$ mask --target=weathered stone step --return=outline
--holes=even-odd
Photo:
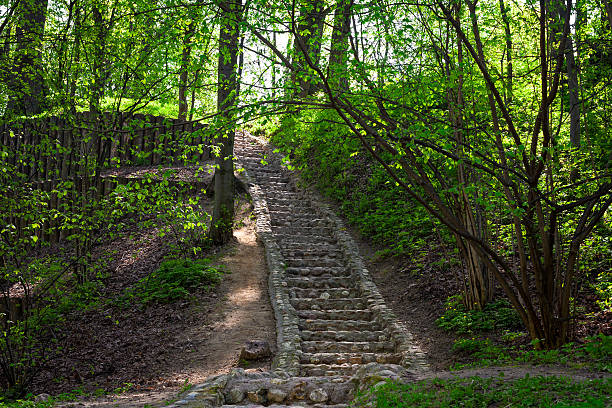
[[[283,233],[278,233],[274,232],[274,237],[277,241],[281,247],[286,246],[286,247],[290,246],[293,247],[298,246],[302,248],[306,248],[310,245],[336,245],[337,243],[336,239],[328,236],[326,237],[319,235],[309,235],[305,234],[295,235]]]
[[[312,214],[308,208],[304,207],[297,207],[293,209],[288,209],[285,207],[279,207],[272,204],[268,205],[269,214],[274,214],[274,217],[285,219],[290,217],[295,220],[307,220],[312,218]]]
[[[292,295],[297,298],[327,298],[331,299],[350,298],[357,298],[361,296],[356,289],[338,288],[324,288],[320,289],[310,288],[305,289],[299,288],[294,288],[290,289]]]
[[[278,244],[281,245],[281,252],[285,251],[302,250],[319,250],[323,251],[330,250],[339,250],[339,248],[336,244],[322,243],[310,243],[305,246],[303,242],[293,241],[289,240],[291,239],[286,239]]]
[[[300,335],[303,341],[330,341],[330,340],[346,342],[383,342],[389,339],[387,334],[382,331],[332,331],[334,330],[319,331],[301,330]]]
[[[299,258],[289,258],[285,257],[285,264],[289,267],[294,267],[298,268],[305,267],[321,267],[330,268],[341,267],[345,267],[345,263],[341,259],[321,258],[309,258],[305,259]]]
[[[370,341],[358,342],[336,341],[303,341],[301,344],[302,351],[308,353],[314,353],[327,352],[331,353],[344,352],[388,352],[392,353],[396,350],[392,341]]]
[[[352,352],[354,353],[302,353],[300,357],[300,363],[305,364],[331,364],[336,365],[347,364],[366,364],[374,362],[385,364],[397,364],[401,361],[402,357],[400,354],[394,353],[370,353],[364,352],[358,353]]]
[[[265,406],[269,408],[303,408],[307,405],[299,404],[301,405],[281,405],[277,404],[265,405],[257,404],[235,405],[222,405],[221,408],[261,408]],[[306,407],[315,408],[347,408],[350,406],[346,404],[336,404],[332,405],[322,404],[313,404]]]
[[[268,204],[285,205],[292,207],[293,206],[302,206],[307,205],[310,207],[309,203],[301,196],[295,193],[291,193],[287,192],[289,193],[277,194],[271,194],[267,199]],[[292,194],[289,197],[288,194]]]
[[[318,310],[302,310],[296,311],[297,316],[303,319],[323,319],[346,320],[362,320],[371,321],[373,318],[373,312],[367,309],[356,309],[354,310],[328,310],[324,311]]]
[[[266,200],[273,199],[280,196],[284,199],[293,200],[304,200],[304,198],[302,195],[295,192],[289,191],[283,191],[282,193],[266,194]]]
[[[253,175],[256,179],[261,180],[266,180],[267,182],[280,184],[284,185],[288,185],[289,179],[286,177],[279,176],[280,168],[276,169],[272,169],[264,170],[254,167],[247,165],[246,167],[248,172]]]
[[[353,375],[361,365],[359,364],[350,364],[302,364],[300,367],[300,372],[302,376],[344,376],[348,377]]]
[[[298,209],[293,211],[279,211],[281,210],[272,211],[276,220],[288,221],[295,222],[310,222],[316,219],[310,211],[302,210]],[[325,227],[329,224],[321,222]]]
[[[289,288],[304,289],[343,289],[350,290],[356,288],[355,283],[349,276],[345,277],[310,276],[287,276],[285,280]]]
[[[347,268],[341,267],[286,267],[285,274],[289,277],[305,276],[308,277],[323,277],[321,278],[330,277],[342,277],[347,278],[353,275],[351,273]]]
[[[365,303],[364,299],[360,298],[330,299],[314,298],[294,298],[289,300],[296,309],[319,310],[337,310],[358,309],[365,308]]]
[[[333,232],[332,228],[328,227],[319,226],[315,227],[300,227],[295,225],[293,226],[272,226],[273,230],[277,233],[282,233],[296,235],[304,235],[308,236],[317,235],[328,237],[333,237]]]
[[[381,329],[379,324],[374,321],[337,319],[333,320],[321,319],[302,319],[297,323],[300,329],[312,331],[327,331],[331,330],[344,331],[349,331],[353,330],[358,331],[378,331]]]
[[[344,257],[344,252],[337,248],[326,246],[314,248],[298,248],[286,249],[282,250],[283,255],[287,257],[289,256],[299,258],[313,258],[320,257],[337,258]]]

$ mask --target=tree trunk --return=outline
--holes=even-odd
[[[506,90],[506,95],[505,102],[508,106],[512,103],[513,97],[513,53],[512,36],[510,28],[510,21],[508,17],[507,10],[503,0],[500,0],[500,9],[504,25],[506,46],[507,63],[507,67]]]
[[[100,113],[100,104],[104,94],[104,85],[106,76],[105,71],[106,46],[107,30],[102,13],[98,5],[93,5],[92,13],[96,32],[96,42],[94,45],[94,65],[93,74],[94,78],[90,91],[90,99],[89,108],[91,112]]]
[[[237,75],[239,27],[238,23],[240,15],[241,2],[228,0],[221,3],[222,10],[219,37],[218,82],[217,104],[218,108],[220,128],[215,139],[215,143],[219,148],[219,153],[215,160],[216,167],[215,174],[215,187],[214,206],[210,232],[210,237],[213,243],[217,245],[223,244],[231,240],[234,206],[234,186],[233,153],[236,121],[234,109],[237,101]]]
[[[292,72],[291,79],[292,86],[296,87],[295,97],[304,97],[315,94],[317,88],[316,83],[312,83],[316,75],[310,74],[306,64],[305,55],[308,55],[316,67],[320,64],[321,42],[326,12],[324,9],[324,2],[321,0],[310,0],[309,2],[300,4],[300,14],[296,32],[294,33],[293,58],[294,71]]]
[[[332,35],[327,78],[331,88],[340,92],[344,92],[348,91],[349,85],[347,69],[347,64],[348,38],[350,31],[352,0],[338,0],[334,15],[334,23]]]
[[[612,29],[612,3],[608,0],[603,0],[607,16],[608,21],[611,29]]]
[[[178,119],[185,121],[187,117],[188,104],[187,103],[188,80],[190,57],[192,49],[192,39],[194,32],[194,24],[192,21],[185,32],[182,52],[180,72],[179,83],[178,106]]]
[[[457,242],[465,272],[464,289],[464,304],[469,310],[476,309],[481,310],[493,297],[493,277],[474,245],[457,234],[455,237]],[[470,183],[470,174],[461,160],[457,169],[458,183],[460,187],[460,191],[458,195],[456,209],[458,216],[465,228],[470,234],[479,238],[486,242],[488,237],[486,218],[483,209],[476,202],[478,197],[470,197],[465,187]],[[453,128],[456,141],[456,148],[458,157],[465,157],[464,147],[466,143],[464,131],[463,114],[465,107],[463,88],[463,49],[461,40],[457,38],[457,68],[459,72],[455,90],[450,87],[448,92],[449,114],[449,119]],[[448,77],[452,77],[450,63],[447,59],[446,69]],[[456,8],[458,21],[460,9]]]
[[[10,75],[8,87],[9,98],[5,115],[35,115],[42,112],[44,103],[44,85],[41,56],[40,52],[46,19],[48,0],[24,0],[19,2],[16,12],[17,23],[15,40],[17,44],[14,55],[12,71]]]
[[[566,69],[568,80],[568,84],[570,111],[570,141],[573,147],[578,148],[580,147],[580,107],[579,92],[578,67],[575,60],[572,35],[568,35],[567,40],[567,44],[565,49]],[[567,9],[561,5],[560,10],[560,17],[561,21],[564,21],[566,16]]]

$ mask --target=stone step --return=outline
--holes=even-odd
[[[268,194],[264,193],[266,196],[266,200],[272,199],[280,197],[287,200],[304,200],[304,197],[300,194],[295,192],[289,191],[285,191],[281,193]]]
[[[329,250],[339,250],[339,248],[336,244],[324,243],[310,243],[306,246],[303,242],[295,241],[291,241],[289,238],[278,243],[280,244],[282,243],[281,247],[281,251],[307,250],[318,250],[322,251]]]
[[[350,364],[302,364],[300,367],[300,375],[305,376],[344,376],[348,377],[353,375],[361,365],[359,364]]]
[[[385,364],[397,364],[401,361],[402,357],[400,354],[394,353],[302,353],[300,357],[300,363],[305,364],[331,364],[336,365],[347,364],[366,364],[374,362]]]
[[[297,277],[301,276],[312,277],[319,277],[323,278],[328,277],[344,278],[348,278],[352,276],[351,271],[346,268],[342,267],[288,267],[284,270],[287,277]]]
[[[303,319],[323,319],[346,320],[360,320],[371,321],[373,318],[373,312],[366,309],[356,309],[354,310],[328,310],[324,311],[318,310],[302,310],[296,311],[297,316]]]
[[[328,277],[310,276],[312,277],[304,276],[299,277],[293,276],[287,276],[285,280],[288,286],[289,287],[305,289],[311,288],[316,289],[354,289],[355,282],[351,279],[346,277]]]
[[[302,206],[308,203],[307,199],[293,192],[292,196],[288,196],[284,194],[276,194],[268,196],[268,203],[279,205],[285,205],[289,207]]]
[[[295,309],[320,310],[333,310],[362,309],[366,307],[365,300],[361,298],[328,299],[327,300],[319,298],[294,298],[290,300]]]
[[[274,238],[278,243],[282,247],[294,247],[298,246],[302,248],[306,248],[310,245],[326,245],[335,246],[337,243],[336,239],[331,237],[325,237],[318,235],[305,235],[307,234],[294,235],[282,233],[278,233],[274,232],[273,234]]]
[[[308,258],[313,257],[334,255],[332,256],[344,256],[344,252],[338,248],[322,247],[315,248],[297,248],[285,250],[286,253],[296,257]]]
[[[312,218],[311,212],[306,208],[300,207],[293,209],[288,209],[285,207],[280,208],[273,205],[268,205],[268,210],[270,214],[274,214],[274,218],[287,219],[291,219],[303,221],[304,220],[308,220]]]
[[[260,408],[264,407],[273,408],[302,408],[306,407],[315,408],[349,408],[349,404],[335,404],[331,405],[323,404],[316,404],[306,405],[302,402],[298,405],[286,405],[272,404],[268,405],[254,404],[252,403],[244,405],[245,404],[239,405],[223,405],[219,408]]]
[[[303,341],[301,344],[302,351],[308,353],[317,353],[326,352],[330,353],[347,352],[389,352],[393,353],[395,350],[395,346],[393,342],[389,341],[367,341],[359,342],[337,341],[314,341]]]
[[[285,263],[287,267],[293,267],[297,268],[308,267],[339,268],[344,268],[345,264],[342,259],[320,258],[311,258],[307,259],[297,258],[293,258],[285,257]]]
[[[303,341],[329,341],[331,340],[345,342],[383,342],[389,340],[389,336],[382,331],[335,331],[333,330],[319,331],[301,330],[300,335]]]
[[[266,181],[265,187],[267,191],[268,184],[272,184],[272,183],[284,186],[289,186],[289,179],[286,177],[279,176],[281,169],[271,169],[267,171],[261,169],[250,167],[246,165],[248,173],[257,179]]]
[[[339,319],[330,320],[324,319],[301,319],[298,323],[298,327],[303,330],[314,331],[380,331],[380,324],[375,321]]]
[[[293,298],[321,298],[319,299],[327,298],[331,299],[350,298],[359,298],[360,294],[358,293],[357,289],[335,288],[324,288],[320,289],[310,288],[306,289],[298,288],[293,288],[289,290]]]
[[[273,226],[274,233],[284,234],[301,235],[310,236],[315,235],[322,236],[330,238],[333,237],[333,232],[332,228],[320,226],[316,227],[301,227],[294,225],[290,226]]]
[[[311,222],[314,220],[320,220],[319,218],[315,218],[310,211],[302,211],[298,210],[292,211],[270,211],[274,213],[274,218],[280,222],[288,222],[286,221],[303,223],[306,222]],[[317,225],[321,224],[324,226],[328,226],[328,223],[322,222],[317,222]]]

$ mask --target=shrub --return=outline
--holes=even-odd
[[[454,332],[458,334],[469,334],[477,332],[488,331],[496,329],[517,329],[523,327],[518,315],[507,300],[502,299],[487,304],[483,310],[467,310],[463,304],[460,296],[452,296],[447,300],[444,313],[436,322],[438,326],[446,330]]]
[[[129,298],[136,297],[143,303],[157,302],[158,303],[167,303],[186,298],[192,292],[198,289],[207,288],[219,282],[223,274],[223,267],[211,265],[211,259],[194,260],[190,259],[175,259],[164,261],[157,270],[145,278],[141,279],[127,295]]]

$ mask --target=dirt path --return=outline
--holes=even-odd
[[[148,389],[129,391],[119,395],[111,395],[99,398],[67,403],[59,406],[106,407],[126,407],[163,406],[168,400],[172,400],[184,388],[181,383],[196,384],[211,376],[227,372],[238,365],[238,358],[241,347],[247,340],[262,339],[269,341],[274,349],[275,341],[275,332],[274,319],[267,292],[267,273],[263,250],[256,240],[252,223],[245,217],[247,224],[234,232],[236,242],[231,250],[219,261],[227,266],[231,273],[226,276],[212,297],[218,299],[212,310],[208,302],[199,303],[190,307],[186,314],[196,317],[196,323],[188,327],[174,338],[176,343],[182,345],[170,359],[165,370],[165,377],[173,380],[160,383]],[[270,360],[247,367],[255,370],[269,368]]]

